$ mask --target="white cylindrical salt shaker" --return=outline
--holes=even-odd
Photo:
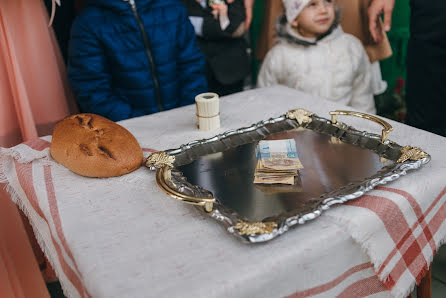
[[[220,128],[219,98],[218,94],[208,92],[210,93],[204,93],[200,94],[195,97],[196,105],[196,110],[197,122],[199,130],[207,131],[216,129]]]

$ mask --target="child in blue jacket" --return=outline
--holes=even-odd
[[[83,112],[89,112],[101,115],[115,121],[149,114],[193,103],[196,95],[207,91],[205,75],[205,61],[196,42],[194,29],[189,20],[186,9],[180,1],[171,0],[87,0],[83,11],[76,19],[72,28],[69,56],[68,75],[76,98]]]

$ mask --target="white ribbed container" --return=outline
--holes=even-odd
[[[220,128],[219,100],[218,94],[214,93],[203,93],[195,96],[196,106],[197,123],[199,130],[205,131],[214,130]]]

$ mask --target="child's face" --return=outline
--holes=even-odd
[[[299,32],[302,36],[310,38],[316,38],[328,31],[332,25],[335,19],[335,0],[311,0],[307,5],[300,13],[298,17],[290,25]]]

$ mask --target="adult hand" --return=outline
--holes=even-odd
[[[228,16],[228,6],[225,4],[213,4],[212,7],[212,13],[214,17],[215,18],[222,17],[227,18]]]
[[[372,36],[375,42],[380,42],[383,38],[382,30],[379,17],[380,15],[384,14],[384,27],[385,31],[389,31],[391,27],[391,23],[393,8],[394,10],[395,0],[373,0],[368,10],[369,22],[369,29]]]
[[[254,0],[244,0],[245,12],[246,17],[245,24],[245,30],[247,31],[249,28],[252,21],[253,16],[253,12]]]

